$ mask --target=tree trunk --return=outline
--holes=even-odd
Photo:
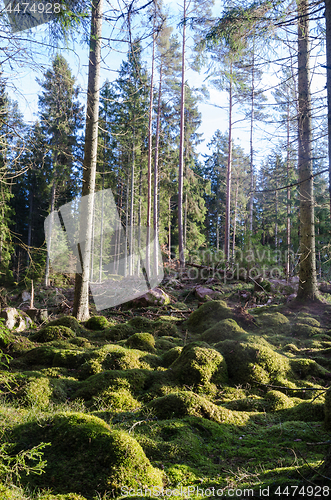
[[[251,234],[253,230],[253,209],[254,187],[254,174],[253,163],[254,159],[253,140],[253,135],[254,113],[254,87],[255,83],[254,78],[255,77],[254,70],[255,61],[254,56],[254,45],[253,48],[252,72],[252,84],[251,107],[251,112],[250,135],[250,191],[249,214],[249,226]]]
[[[291,209],[290,205],[291,199],[291,193],[290,186],[287,189],[287,245],[286,268],[286,276],[287,282],[289,282],[290,272],[290,255],[291,233],[290,213]],[[287,157],[286,161],[287,177],[287,185],[289,186],[290,182],[290,122],[289,105],[289,101],[287,104]]]
[[[101,48],[102,16],[103,0],[92,0],[92,7],[89,64],[85,139],[83,171],[83,179],[82,196],[89,195],[85,217],[85,220],[81,219],[80,224],[80,242],[84,242],[80,246],[81,273],[76,273],[73,314],[80,321],[86,321],[89,317],[89,270],[91,247],[91,239],[93,216],[94,195],[97,158],[98,134],[100,79]]]
[[[230,77],[229,100],[229,128],[228,151],[227,171],[226,190],[226,202],[225,225],[225,258],[227,262],[229,260],[230,252],[230,218],[231,196],[231,186],[232,164],[232,63],[230,63]]]
[[[55,205],[56,188],[56,184],[54,179],[52,186],[51,195],[51,201],[50,214],[51,214],[49,227],[49,231],[47,243],[47,247],[48,249],[46,259],[46,264],[45,273],[44,284],[45,286],[49,286],[50,282],[49,281],[49,275],[50,261],[49,257],[51,246],[51,239],[53,224],[53,213]]]
[[[297,0],[298,12],[298,103],[299,107],[298,124],[298,162],[300,198],[300,253],[299,276],[299,285],[297,299],[302,300],[316,300],[318,294],[316,272],[315,241],[314,224],[314,204],[313,189],[312,166],[312,139],[311,116],[310,76],[309,67],[309,37],[308,0]]]
[[[135,166],[135,124],[133,124],[133,143],[132,152],[131,175],[131,179],[130,202],[130,220],[129,243],[130,252],[129,257],[129,275],[131,276],[133,273],[133,255],[134,257],[133,248],[133,236],[134,214],[134,188]]]
[[[156,137],[154,165],[154,194],[153,203],[154,243],[154,272],[156,276],[158,272],[158,213],[158,171],[159,149],[160,128],[161,110],[161,102],[162,80],[162,76],[163,69],[161,60],[160,71],[159,87],[158,96],[157,121],[156,128]]]
[[[331,216],[331,0],[325,0],[325,9],[326,31],[326,50],[327,72],[327,94],[328,116],[328,145],[329,167],[329,184],[330,206],[330,218]]]
[[[183,236],[183,181],[184,159],[184,124],[185,102],[185,54],[186,32],[186,0],[184,0],[183,15],[183,31],[182,54],[182,72],[181,91],[180,124],[180,137],[179,160],[178,190],[178,229],[179,251],[179,257],[180,271],[184,270],[185,262]]]
[[[151,170],[152,162],[152,128],[153,106],[153,93],[154,71],[155,47],[155,14],[153,20],[153,34],[152,57],[151,77],[150,88],[149,115],[148,138],[148,168],[147,191],[147,217],[146,248],[146,268],[147,276],[151,275],[150,274],[150,238],[151,216],[151,198],[152,174]]]
[[[235,203],[234,215],[233,228],[233,238],[232,243],[233,241],[232,248],[232,258],[234,261],[235,255],[235,246],[236,230],[236,226],[237,210],[238,188],[239,190],[239,177],[238,175],[236,184]]]

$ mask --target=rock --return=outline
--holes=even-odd
[[[27,291],[23,291],[22,294],[22,300],[23,302],[27,302],[31,301],[31,294]]]
[[[24,312],[11,307],[7,307],[1,311],[0,316],[1,318],[5,319],[5,325],[8,329],[13,330],[17,332],[21,332],[34,326],[32,319]]]
[[[26,314],[34,321],[40,322],[41,323],[48,320],[48,313],[47,309],[39,309],[33,308],[29,308],[25,310]]]
[[[145,294],[135,299],[133,299],[132,303],[133,307],[140,307],[157,306],[166,305],[170,303],[170,299],[168,295],[159,288],[155,288],[150,290]]]
[[[196,287],[195,292],[196,297],[201,300],[204,300],[206,296],[210,297],[212,299],[216,300],[221,298],[221,292],[218,292],[206,287],[200,285]]]

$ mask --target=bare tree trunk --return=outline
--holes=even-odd
[[[28,248],[27,257],[27,265],[29,265],[30,259],[30,251],[32,244],[32,226],[33,206],[34,192],[32,188],[30,188],[29,197],[29,207],[28,228],[28,233],[27,244]],[[0,263],[1,261],[1,247],[0,249]]]
[[[87,211],[85,220],[80,220],[80,241],[85,243],[79,247],[82,272],[76,274],[74,304],[73,309],[73,313],[79,321],[86,321],[89,317],[89,270],[91,246],[91,237],[93,218],[93,213],[95,182],[97,158],[98,134],[99,106],[100,82],[101,45],[103,0],[92,0],[92,7],[89,62],[87,104],[84,155],[82,196],[89,196],[87,204]]]
[[[249,214],[249,226],[251,234],[253,230],[253,209],[254,187],[254,173],[253,164],[254,160],[253,139],[253,135],[254,113],[254,100],[255,94],[254,96],[255,75],[254,71],[255,69],[254,64],[255,66],[254,51],[254,45],[253,48],[252,72],[252,83],[251,106],[251,111],[250,134],[250,191]]]
[[[185,54],[186,32],[186,0],[184,0],[183,13],[183,31],[182,54],[182,70],[181,93],[180,125],[180,136],[179,159],[178,193],[178,228],[179,250],[179,256],[180,270],[182,271],[185,266],[185,262],[183,238],[183,181],[184,159],[184,124],[185,102]]]
[[[171,197],[169,197],[169,211],[168,228],[168,239],[169,257],[169,262],[171,262]]]
[[[49,231],[48,236],[47,246],[48,250],[46,258],[46,265],[45,272],[44,283],[45,287],[50,285],[49,278],[49,273],[50,263],[49,254],[51,247],[51,240],[53,224],[53,212],[55,207],[56,185],[55,180],[53,180],[52,188],[51,193],[51,201],[50,214],[51,214],[49,227],[48,230]]]
[[[150,273],[150,238],[151,216],[151,200],[152,194],[151,190],[152,186],[152,174],[151,170],[152,162],[152,129],[153,107],[153,93],[154,71],[155,47],[155,14],[153,20],[153,34],[152,57],[151,79],[150,86],[149,116],[148,137],[148,168],[147,191],[147,217],[146,248],[146,267],[147,277]]]
[[[226,203],[225,226],[225,258],[227,262],[229,260],[230,252],[230,218],[231,196],[231,186],[232,164],[232,63],[230,63],[230,76],[229,99],[229,128],[228,151],[227,171],[226,190]]]
[[[287,189],[287,245],[286,268],[286,276],[287,282],[289,282],[290,272],[290,256],[291,234],[291,227],[290,214],[291,210],[290,206],[291,198],[291,193],[290,186]],[[289,186],[290,182],[290,130],[289,101],[287,104],[287,157],[286,161],[287,177],[287,185]]]
[[[159,149],[160,128],[161,110],[161,102],[162,80],[162,76],[163,69],[161,60],[160,71],[159,87],[158,96],[157,121],[156,128],[156,142],[155,147],[154,170],[154,189],[153,206],[154,240],[154,272],[156,276],[158,269],[158,206],[158,171]]]
[[[330,215],[331,218],[331,0],[325,0],[325,9],[326,31],[326,50],[327,72],[327,94],[328,116],[328,145],[329,167],[329,177]]]
[[[232,258],[234,261],[235,255],[235,245],[236,231],[236,227],[237,209],[238,192],[239,186],[239,176],[237,176],[236,188],[235,199],[234,219],[233,224],[233,238],[232,243],[233,241],[232,248]]]
[[[130,249],[129,262],[129,275],[131,276],[133,273],[133,236],[134,214],[134,187],[135,165],[135,124],[133,124],[133,145],[132,152],[131,175],[131,179],[130,202],[130,230],[129,235],[130,233],[129,245]]]
[[[315,240],[314,219],[314,203],[312,169],[312,139],[311,116],[310,76],[309,65],[309,37],[308,0],[297,0],[298,12],[298,102],[299,106],[298,127],[299,142],[298,155],[298,160],[300,199],[300,254],[299,277],[299,285],[297,299],[304,300],[315,300],[318,296],[316,272]]]

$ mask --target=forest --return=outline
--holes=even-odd
[[[63,0],[47,2],[3,0],[0,17],[0,500],[89,500],[174,498],[198,500],[209,498],[323,498],[331,495],[331,250],[331,0],[185,0],[163,2],[159,0]]]

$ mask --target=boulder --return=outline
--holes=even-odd
[[[210,298],[215,300],[220,299],[222,295],[221,292],[215,291],[210,288],[205,287],[201,285],[200,285],[196,287],[195,292],[196,297],[201,300],[204,300],[206,296],[210,297]]]
[[[27,291],[23,291],[22,294],[22,301],[25,302],[30,302],[31,300],[31,294]]]
[[[24,312],[11,307],[7,307],[1,311],[0,316],[2,318],[5,320],[5,325],[8,329],[13,330],[17,332],[21,332],[34,326],[32,319]]]
[[[133,307],[138,307],[159,306],[166,305],[170,303],[170,298],[161,288],[155,288],[150,290],[145,294],[137,298],[133,299],[132,303]]]

